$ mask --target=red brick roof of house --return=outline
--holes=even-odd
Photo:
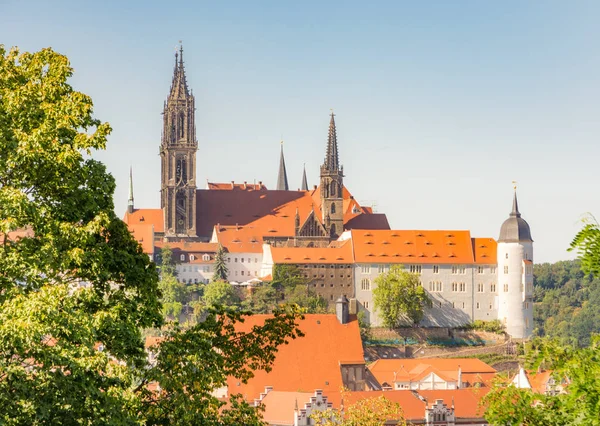
[[[343,385],[340,363],[364,364],[364,354],[357,320],[342,325],[334,314],[307,314],[303,320],[298,320],[299,327],[305,335],[295,339],[291,339],[288,344],[280,346],[270,372],[256,371],[255,376],[245,384],[231,376],[227,382],[229,395],[241,393],[246,400],[253,401],[269,386],[282,391],[308,392],[320,389],[331,392],[338,392]],[[242,332],[251,332],[253,327],[262,325],[272,315],[253,315],[246,318],[246,322],[236,324],[236,330]]]

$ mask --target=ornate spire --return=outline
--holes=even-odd
[[[278,176],[276,189],[279,190],[285,190],[285,191],[289,190],[288,182],[285,163],[283,151],[283,141],[281,141],[280,162]]]
[[[176,51],[175,56],[175,63],[173,79],[172,83],[169,98],[184,98],[190,95],[189,94],[185,73],[183,58],[183,48],[181,42],[180,43],[179,52]]]
[[[132,167],[130,166],[129,187],[128,209],[128,213],[132,213],[134,209],[134,205],[133,186],[132,171]]]
[[[327,148],[324,165],[325,169],[332,171],[337,171],[339,168],[339,161],[337,141],[336,129],[334,117],[335,115],[332,109],[329,127],[328,139]]]
[[[308,191],[308,187],[307,180],[305,164],[304,163],[303,170],[303,174],[302,179],[301,190],[306,191]]]

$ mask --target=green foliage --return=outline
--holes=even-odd
[[[583,272],[579,261],[562,261],[552,264],[534,265],[534,321],[537,335],[557,338],[564,344],[573,344],[581,346],[589,346],[591,333],[600,333],[600,278],[596,278]]]
[[[571,243],[569,251],[576,251],[581,262],[582,270],[587,273],[593,274],[597,276],[600,275],[600,226],[593,216],[590,215],[584,219],[584,226],[577,234]]]
[[[231,307],[239,303],[240,301],[233,286],[230,283],[222,281],[213,281],[204,287],[203,303],[209,308],[219,306]]]
[[[242,307],[256,313],[264,314],[269,313],[277,306],[279,301],[281,298],[280,293],[275,289],[271,283],[266,282],[261,285],[255,287],[250,290],[250,293],[242,303]]]
[[[375,280],[375,288],[373,292],[374,306],[381,316],[384,326],[390,328],[395,328],[399,326],[404,317],[416,324],[421,320],[424,314],[424,309],[431,306],[431,301],[425,290],[420,284],[418,275],[407,272],[401,265],[395,265],[390,268],[389,272],[379,275]]]
[[[175,265],[173,261],[173,256],[171,248],[169,246],[165,246],[161,248],[160,261],[160,270],[161,276],[165,275],[176,276],[176,270]]]
[[[504,328],[500,320],[492,320],[488,321],[480,320],[476,320],[471,323],[467,324],[463,329],[471,330],[475,330],[488,332],[493,333],[497,333],[499,334],[504,332]]]
[[[215,270],[213,276],[213,281],[228,281],[228,269],[226,264],[226,260],[225,253],[223,246],[219,244],[219,246],[215,258]]]
[[[533,342],[528,357],[529,367],[534,370],[541,366],[553,370],[553,376],[558,383],[568,378],[567,391],[556,395],[536,394],[528,389],[518,389],[511,385],[497,383],[493,390],[483,398],[483,402],[487,407],[485,417],[493,425],[519,424],[536,425],[600,425],[600,344],[600,336],[594,336],[589,347],[577,349],[570,346],[562,346],[555,341],[546,339]]]
[[[273,268],[273,286],[280,288],[286,288],[295,287],[299,285],[306,285],[306,281],[302,275],[299,268],[295,265],[280,264],[276,264]]]
[[[372,335],[370,323],[367,321],[365,311],[362,310],[358,312],[357,317],[360,333],[362,342],[364,342],[372,339]]]
[[[287,287],[284,291],[285,299],[286,303],[295,304],[305,309],[305,313],[326,313],[328,308],[328,304],[326,300],[304,284],[300,284],[293,287]]]
[[[326,426],[380,426],[386,424],[388,420],[393,420],[395,425],[401,426],[406,424],[404,417],[403,411],[399,404],[391,401],[382,395],[378,397],[365,398],[360,400],[346,408],[343,413],[335,409],[330,408],[323,410],[313,410],[310,416],[315,425]],[[343,390],[341,399],[343,402],[346,391]]]
[[[66,81],[73,74],[67,58],[48,49],[35,53],[7,52],[0,44],[0,354],[0,425],[125,425],[156,424],[201,425],[262,424],[258,412],[237,399],[228,408],[209,394],[231,375],[243,381],[252,377],[251,369],[268,369],[278,346],[288,338],[300,335],[295,324],[297,309],[278,313],[262,327],[256,327],[249,333],[236,333],[232,325],[244,317],[231,311],[209,313],[205,321],[185,331],[174,325],[160,348],[158,364],[150,366],[143,345],[141,330],[163,326],[157,269],[115,213],[112,198],[116,183],[101,163],[90,158],[94,150],[104,148],[111,127],[92,117],[92,99],[74,90]],[[178,300],[177,286],[164,286],[163,298]],[[163,392],[151,392],[147,384],[158,382]],[[104,350],[95,350],[100,343]]]

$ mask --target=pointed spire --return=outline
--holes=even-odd
[[[513,181],[514,194],[513,201],[513,205],[512,210],[510,214],[511,217],[521,217],[521,215],[518,209],[518,205],[516,187],[516,182]]]
[[[189,96],[189,92],[188,90],[183,59],[183,48],[180,40],[179,52],[176,51],[175,56],[175,63],[173,79],[172,83],[169,98],[183,98]]]
[[[339,161],[336,130],[334,115],[333,110],[331,110],[330,122],[329,127],[327,148],[324,165],[326,170],[333,171],[337,171],[339,168]]]
[[[129,187],[128,209],[128,213],[132,213],[134,209],[134,205],[133,186],[132,171],[132,167],[130,166]]]
[[[308,191],[308,187],[307,180],[305,164],[304,163],[303,171],[302,182],[301,186],[301,190],[306,191]]]
[[[276,190],[283,190],[287,191],[289,188],[286,170],[283,149],[283,141],[281,141],[280,162],[278,176]]]

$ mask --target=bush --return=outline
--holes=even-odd
[[[471,323],[467,324],[463,329],[470,330],[475,330],[488,332],[500,334],[504,332],[504,327],[500,320],[494,320],[488,321],[480,320],[476,320]]]

